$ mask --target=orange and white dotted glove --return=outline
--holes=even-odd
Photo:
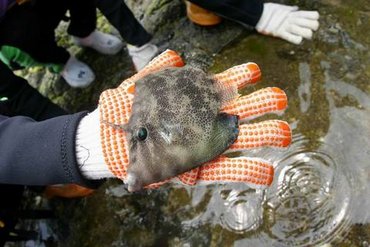
[[[221,111],[229,114],[238,115],[240,124],[237,140],[228,148],[224,154],[192,170],[160,182],[145,187],[154,188],[168,182],[176,182],[186,185],[193,185],[213,183],[238,182],[245,183],[252,187],[263,188],[271,184],[274,174],[274,169],[271,163],[260,158],[243,157],[230,158],[225,155],[228,153],[264,147],[287,147],[291,142],[291,132],[290,127],[286,122],[278,120],[270,120],[246,125],[247,121],[268,113],[282,113],[287,106],[287,98],[283,90],[275,87],[261,89],[249,95],[240,97],[223,107]],[[155,58],[142,70],[130,78],[125,80],[118,88],[104,91],[100,97],[98,109],[88,115],[82,119],[77,130],[76,147],[77,159],[82,172],[87,178],[94,179],[109,177],[116,177],[127,182],[127,172],[129,165],[129,157],[128,144],[125,131],[118,126],[123,126],[129,121],[134,95],[133,96],[135,82],[149,74],[157,72],[165,68],[174,67],[180,67],[185,66],[180,56],[173,51],[167,50]],[[255,63],[246,63],[229,69],[221,73],[214,75],[214,79],[228,86],[233,86],[239,89],[257,82],[261,76],[259,68]],[[100,129],[99,134],[95,129]],[[130,191],[134,190],[129,187]]]

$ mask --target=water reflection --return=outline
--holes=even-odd
[[[341,155],[335,154],[327,144],[321,143],[318,150],[313,151],[304,146],[308,142],[303,138],[299,138],[293,144],[289,152],[279,161],[279,165],[276,169],[277,178],[271,188],[267,192],[267,197],[266,201],[267,209],[267,228],[270,236],[282,243],[297,246],[308,244],[315,244],[329,241],[336,236],[338,236],[349,227],[349,223],[351,194],[351,173],[343,162]]]
[[[221,216],[221,224],[231,230],[236,232],[243,233],[248,231],[257,229],[261,225],[262,221],[262,195],[261,190],[258,194],[253,190],[242,190],[244,191],[231,190],[224,203],[225,208],[225,212]]]
[[[298,87],[298,96],[300,100],[300,109],[302,113],[308,112],[307,111],[311,102],[311,72],[308,63],[300,63],[299,66],[299,72],[301,84]]]
[[[289,108],[280,118],[289,122],[295,134],[292,146],[287,150],[260,150],[244,154],[251,157],[262,157],[274,163],[276,172],[272,186],[264,191],[252,189],[243,184],[218,184],[202,187],[174,189],[170,187],[143,195],[126,195],[122,187],[110,189],[103,196],[88,198],[90,203],[75,214],[82,216],[73,221],[69,217],[67,222],[84,222],[88,217],[92,223],[81,225],[77,232],[86,231],[87,226],[95,225],[91,231],[98,234],[107,230],[115,234],[105,234],[103,240],[115,240],[114,245],[95,243],[97,237],[83,238],[85,245],[114,246],[158,246],[344,246],[369,246],[370,204],[370,88],[369,84],[370,72],[369,33],[367,1],[337,1],[329,0],[324,2],[316,1],[322,14],[320,18],[320,28],[315,35],[315,39],[300,46],[292,46],[281,41],[259,36],[250,36],[234,44],[217,55],[213,72],[220,72],[234,65],[254,61],[262,67],[263,81],[254,88],[245,91],[249,93],[259,87],[278,86],[285,90],[289,99]],[[147,240],[161,239],[157,242],[145,242]],[[83,246],[79,244],[65,246]]]
[[[224,202],[225,212],[222,216],[221,224],[226,228],[239,233],[246,233],[252,230],[261,230],[244,241],[238,241],[248,244],[259,242],[271,243],[275,246],[303,246],[328,242],[346,232],[350,225],[352,193],[352,173],[344,163],[341,155],[335,154],[330,146],[321,142],[319,148],[313,151],[310,147],[307,139],[300,135],[296,135],[289,150],[281,153],[281,157],[277,162],[274,182],[270,188],[264,192],[251,190],[231,190]],[[276,160],[276,152],[274,155]]]

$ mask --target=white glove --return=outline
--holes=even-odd
[[[319,18],[319,13],[316,11],[300,11],[297,6],[288,6],[280,4],[270,3],[264,3],[264,9],[262,15],[255,28],[260,33],[277,37],[284,39],[294,44],[300,44],[303,38],[307,39],[311,39],[314,31],[318,30],[319,24],[318,20]]]

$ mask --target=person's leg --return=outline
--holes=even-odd
[[[82,0],[78,1],[72,0],[68,0],[68,6],[70,13],[70,19],[71,21],[68,29],[68,33],[72,35],[75,44],[82,46],[89,47],[94,49],[100,53],[108,55],[113,55],[117,53],[121,50],[123,45],[121,41],[116,37],[112,35],[103,33],[97,30],[96,29],[96,8],[95,1],[87,0]]]
[[[97,0],[97,7],[108,20],[119,32],[122,38],[128,43],[135,46],[139,47],[148,43],[152,39],[152,35],[148,33],[135,17],[131,11],[127,6],[123,0]]]
[[[94,80],[95,76],[91,69],[85,64],[79,61],[68,53],[66,49],[56,45],[54,30],[63,18],[67,9],[67,6],[64,0],[53,1],[45,0],[38,0],[35,5],[27,4],[14,7],[5,17],[0,23],[0,46],[14,47],[24,52],[38,63],[55,64],[59,64],[61,68],[65,67],[60,73],[71,87],[86,87]]]
[[[157,53],[158,49],[155,45],[150,43],[151,38],[152,40],[152,35],[148,33],[135,17],[131,11],[127,6],[123,0],[97,0],[97,6],[102,13],[109,21],[119,32],[121,36],[128,44],[127,49],[128,47],[129,54],[132,58],[135,67],[137,71],[141,70]]]
[[[20,77],[15,76],[11,70],[4,64],[0,62],[0,97],[5,97],[9,100],[4,101],[0,101],[0,113],[10,116],[14,116],[19,115],[28,116],[36,120],[44,120],[49,118],[67,114],[67,112],[57,105],[53,103],[47,98],[43,96],[35,89],[28,84],[27,81]]]
[[[27,83],[25,83],[22,88],[18,88],[18,92],[11,98],[6,103],[11,111],[15,116],[20,115],[24,116],[28,116],[38,121],[40,121],[59,116],[69,114],[65,110],[60,107],[52,102],[47,98],[40,94],[37,90],[32,87]]]
[[[58,14],[48,19],[48,17],[43,15],[36,7],[29,4],[18,6],[16,6],[10,10],[5,17],[0,23],[0,45],[4,45],[16,47],[24,51],[40,63],[49,63],[62,64],[66,63],[69,58],[69,53],[64,48],[57,46],[54,36],[55,23],[59,22],[62,17],[60,15],[57,19]]]
[[[95,30],[96,26],[96,8],[94,0],[63,0],[67,2],[70,15],[70,23],[68,29],[68,33],[74,36],[81,38],[87,37],[89,35]]]

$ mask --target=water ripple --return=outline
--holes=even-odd
[[[250,236],[247,242],[255,238],[261,242],[270,243],[274,246],[310,246],[315,244],[326,243],[345,235],[349,228],[352,208],[352,185],[353,179],[351,171],[343,163],[343,158],[335,152],[325,143],[315,143],[317,148],[309,147],[308,140],[302,136],[296,135],[290,149],[282,155],[276,163],[274,183],[269,189],[256,195],[256,192],[232,190],[225,200],[225,211],[222,217],[222,224],[227,228],[235,232],[244,233],[258,228],[255,236]]]
[[[262,202],[262,197],[255,193],[254,191],[251,193],[247,190],[242,191],[232,190],[229,195],[225,200],[224,207],[225,205],[225,212],[221,216],[221,223],[227,228],[232,231],[237,232],[243,233],[248,231],[253,230],[259,227],[262,221],[262,210],[261,206]]]
[[[352,194],[351,191],[351,173],[346,167],[340,154],[335,153],[327,144],[322,143],[316,144],[317,150],[306,147],[307,141],[301,137],[296,137],[290,151],[278,163],[276,170],[277,177],[272,187],[268,192],[266,201],[267,229],[270,237],[285,245],[303,246],[327,242],[344,233],[349,227]]]

